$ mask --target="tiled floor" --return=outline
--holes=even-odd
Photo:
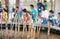
[[[24,38],[22,32],[20,32],[20,36],[18,38],[18,33],[13,31],[10,32],[10,30],[7,36],[6,33],[6,32],[5,29],[2,33],[0,30],[0,39],[26,39],[28,38],[25,38],[28,36],[26,35],[27,33],[24,33]],[[33,38],[29,37],[28,39],[53,39],[60,39],[60,35],[54,34],[50,34],[50,36],[48,37],[46,32],[42,32],[38,33],[35,33],[35,37]],[[15,35],[15,33],[16,33],[16,34]],[[34,33],[33,32],[33,34],[34,34]]]

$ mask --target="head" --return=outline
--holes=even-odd
[[[19,9],[18,5],[17,7],[16,5],[16,11],[20,10]]]
[[[30,7],[32,10],[34,7],[34,5],[31,4]]]
[[[5,8],[7,11],[8,7],[8,6],[6,6]]]
[[[24,16],[25,15],[27,14],[27,10],[25,9],[22,10]]]
[[[43,11],[44,9],[45,11],[45,6],[44,5],[41,7]]]
[[[49,13],[50,16],[54,14],[54,11],[52,10],[50,10]]]
[[[3,12],[6,12],[6,10],[7,9],[3,8]]]
[[[44,4],[48,3],[46,2],[48,1],[44,1]]]
[[[12,12],[15,12],[15,8],[14,9],[13,7]]]
[[[60,11],[57,15],[57,20],[59,20],[60,22]]]
[[[38,0],[38,4],[40,1],[41,0]]]

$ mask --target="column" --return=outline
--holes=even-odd
[[[5,0],[5,5],[8,6],[9,6],[9,0]]]
[[[16,0],[16,6],[20,6],[19,5],[20,0]]]
[[[54,0],[56,1],[55,6],[55,13],[56,13],[60,12],[60,0]]]

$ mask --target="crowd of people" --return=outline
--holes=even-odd
[[[24,23],[22,22],[29,23],[34,23],[39,20],[38,19],[38,18],[42,20],[42,24],[48,25],[46,24],[49,22],[50,22],[52,26],[56,26],[60,27],[60,13],[59,11],[56,17],[58,18],[55,18],[54,12],[55,14],[54,10],[48,10],[48,6],[47,1],[44,1],[44,3],[41,3],[39,0],[37,4],[37,10],[33,4],[30,4],[30,7],[31,11],[26,9],[27,8],[22,9],[20,12],[19,7],[20,6],[16,6],[16,8],[13,8],[11,13],[7,12],[9,11],[7,5],[6,7],[2,9],[2,12],[0,9],[0,22],[4,21],[7,22],[7,21],[12,22],[17,22]]]

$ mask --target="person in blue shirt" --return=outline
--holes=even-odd
[[[38,11],[33,7],[35,6],[31,4],[30,7],[31,7],[32,17],[34,23],[37,19],[38,13]]]
[[[23,16],[22,12],[19,11],[19,7],[17,5],[15,12],[15,19],[16,17],[15,21],[17,19],[18,20]]]
[[[53,27],[54,25],[54,17],[53,19],[54,15],[54,11],[52,10],[50,10],[49,13],[48,21],[50,21],[52,25]]]
[[[41,0],[38,0],[37,6],[38,10],[38,15],[39,17],[42,9],[40,8],[44,5],[39,1]]]
[[[60,27],[60,11],[57,15],[57,19],[56,19],[54,24],[56,24],[54,25]]]

